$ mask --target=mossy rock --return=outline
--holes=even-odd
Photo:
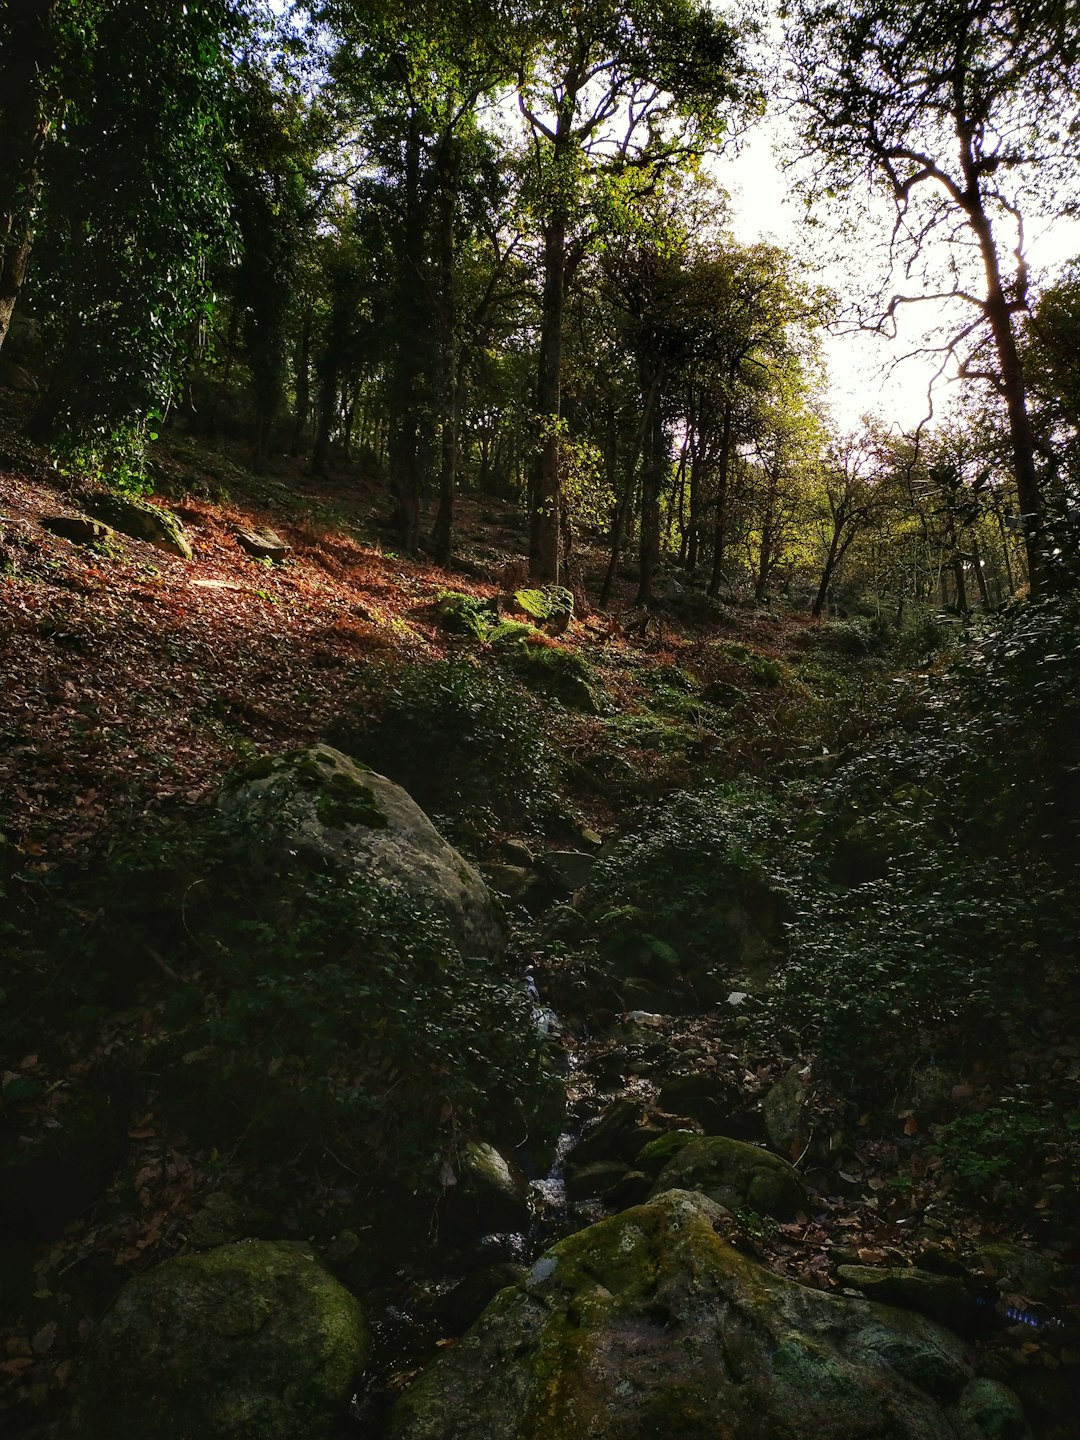
[[[321,1266],[307,1244],[257,1241],[171,1259],[128,1282],[93,1338],[81,1378],[74,1433],[78,1440],[114,1440],[123,1435],[146,1440],[330,1440],[368,1360],[371,1339],[358,1301]]]
[[[766,1271],[726,1243],[726,1213],[700,1194],[671,1191],[570,1237],[540,1257],[522,1284],[500,1293],[457,1347],[444,1352],[405,1393],[391,1416],[391,1440],[657,1440],[868,1440],[987,1440],[1006,1433],[1019,1440],[1027,1433],[995,1429],[1009,1396],[989,1396],[973,1375],[964,1341],[920,1316],[817,1291]]]
[[[859,1290],[870,1299],[916,1311],[962,1333],[969,1333],[974,1326],[976,1315],[975,1302],[961,1279],[954,1276],[941,1275],[915,1268],[894,1267],[882,1268],[853,1264],[837,1266],[837,1276],[842,1282]]]
[[[564,586],[548,585],[540,588],[526,587],[513,592],[512,605],[518,612],[526,614],[530,619],[547,628],[559,631],[565,630],[574,612],[574,594]]]
[[[791,1165],[772,1153],[750,1143],[725,1137],[703,1136],[692,1140],[678,1150],[661,1170],[653,1190],[654,1196],[673,1189],[697,1190],[728,1209],[748,1208],[761,1214],[784,1220],[792,1218],[807,1202],[805,1186],[800,1175]]]
[[[186,559],[192,559],[193,552],[180,523],[170,512],[149,502],[102,492],[95,492],[82,496],[82,502],[88,513],[125,535],[149,544],[162,551]]]
[[[439,623],[442,628],[453,634],[469,636],[480,641],[486,641],[498,625],[498,618],[490,602],[469,594],[452,591],[445,591],[440,593],[437,599],[436,611]]]
[[[691,1141],[700,1137],[696,1131],[684,1129],[676,1129],[651,1140],[641,1148],[636,1158],[636,1166],[656,1178],[670,1160],[682,1150]]]
[[[403,788],[326,744],[273,757],[264,757],[238,775],[221,796],[220,808],[241,848],[249,851],[253,870],[262,870],[277,886],[294,885],[302,891],[312,870],[351,875],[407,896],[411,901],[437,912],[449,922],[454,938],[465,952],[500,954],[506,940],[502,913],[477,871],[440,834]]]
[[[535,692],[556,700],[569,709],[592,715],[600,715],[602,707],[594,674],[588,663],[574,652],[548,644],[532,644],[527,642],[504,648],[506,662],[524,685]]]

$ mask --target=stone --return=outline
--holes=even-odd
[[[991,1440],[1002,1415],[1017,1416],[1016,1401],[974,1380],[965,1342],[921,1316],[804,1287],[764,1269],[721,1238],[729,1217],[703,1195],[671,1191],[567,1238],[538,1259],[524,1282],[499,1294],[460,1343],[443,1353],[401,1397],[390,1419],[391,1440],[653,1440],[868,1440]],[[1022,1420],[1008,1440],[1029,1440]]]
[[[549,643],[530,643],[526,637],[500,651],[503,661],[528,689],[559,702],[566,708],[590,715],[599,715],[603,709],[592,670],[584,659],[575,652]]]
[[[506,1231],[515,1232],[526,1230],[531,1220],[528,1183],[520,1169],[494,1146],[482,1140],[468,1140],[459,1149],[457,1184],[447,1190],[447,1221],[452,1230],[477,1234]]]
[[[267,1210],[247,1204],[238,1198],[223,1192],[216,1192],[208,1196],[202,1209],[193,1216],[187,1229],[192,1246],[198,1249],[208,1249],[253,1238],[270,1238],[276,1229],[274,1218]]]
[[[268,527],[264,527],[257,529],[240,529],[234,535],[240,547],[252,558],[279,562],[287,556],[291,548],[275,531]]]
[[[657,1178],[653,1192],[654,1197],[670,1189],[697,1190],[730,1210],[745,1208],[782,1220],[790,1219],[808,1203],[802,1176],[790,1164],[764,1149],[746,1142],[724,1137],[697,1136],[681,1147],[667,1162]]]
[[[547,851],[542,858],[542,869],[550,880],[564,890],[571,893],[575,892],[588,884],[596,864],[596,856],[582,852],[566,850],[567,851]]]
[[[51,515],[42,517],[41,526],[51,533],[67,540],[74,544],[88,544],[99,543],[107,539],[112,533],[107,525],[97,520],[84,516]]]
[[[634,1163],[642,1170],[651,1174],[655,1180],[670,1159],[681,1151],[690,1141],[700,1137],[698,1132],[685,1129],[676,1129],[649,1141],[638,1153]]]
[[[720,1076],[706,1072],[672,1075],[664,1079],[659,1092],[659,1104],[665,1112],[692,1117],[710,1134],[729,1134],[738,1103],[738,1096],[728,1092]]]
[[[538,878],[533,869],[514,864],[491,863],[483,865],[483,873],[492,890],[513,904],[524,904],[538,887]]]
[[[936,1274],[916,1268],[894,1267],[882,1268],[857,1264],[842,1264],[837,1267],[837,1276],[843,1283],[855,1287],[872,1300],[916,1311],[966,1335],[975,1328],[976,1310],[974,1301],[963,1282],[957,1277]]]
[[[627,1164],[616,1160],[597,1160],[582,1165],[568,1164],[566,1168],[565,1184],[568,1198],[573,1201],[589,1198],[605,1198],[623,1183],[628,1173]]]
[[[443,838],[405,790],[325,744],[258,761],[224,791],[219,808],[250,841],[253,863],[269,867],[278,884],[282,873],[298,862],[360,877],[406,894],[408,898],[443,915],[456,942],[466,951],[495,956],[504,950],[506,934],[501,912],[478,872]]]
[[[644,1106],[629,1097],[621,1097],[608,1108],[593,1127],[584,1132],[570,1154],[574,1163],[580,1166],[596,1161],[617,1159],[629,1162],[634,1160],[641,1148],[639,1129],[644,1118]]]
[[[762,1103],[762,1116],[770,1145],[778,1154],[795,1159],[804,1147],[807,1131],[808,1097],[802,1068],[793,1064],[785,1074],[766,1094]]]
[[[0,386],[21,394],[34,395],[40,393],[42,386],[37,376],[24,366],[0,354]]]
[[[123,1435],[155,1440],[327,1440],[346,1407],[369,1357],[370,1337],[359,1302],[323,1268],[307,1244],[255,1241],[171,1259],[128,1281],[92,1339],[80,1381],[73,1434],[80,1440],[112,1440]]]
[[[522,588],[515,591],[506,603],[507,607],[526,615],[533,621],[544,626],[550,634],[561,634],[567,629],[574,613],[574,594],[564,586],[548,585],[540,588]]]
[[[95,490],[81,496],[81,502],[88,513],[125,535],[148,544],[163,552],[189,561],[194,553],[179,521],[165,508],[146,501]]]

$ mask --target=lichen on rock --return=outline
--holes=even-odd
[[[113,1440],[126,1435],[146,1440],[329,1440],[336,1418],[343,1412],[369,1356],[370,1338],[359,1302],[323,1268],[307,1244],[250,1242],[172,1259],[130,1280],[94,1336],[82,1374],[74,1430],[78,1440]]]

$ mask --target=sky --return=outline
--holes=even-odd
[[[925,329],[943,316],[929,303],[907,309],[903,333],[895,342],[867,334],[827,336],[824,348],[829,375],[828,404],[839,427],[853,430],[864,413],[873,412],[904,429],[912,429],[928,415],[927,390],[938,362],[922,356],[895,363],[919,342]],[[732,229],[739,242],[772,239],[797,255],[811,251],[798,204],[788,199],[789,185],[773,152],[778,140],[775,122],[764,121],[746,138],[738,155],[720,157],[713,172],[732,197]],[[1055,271],[1069,258],[1080,256],[1080,220],[1060,221],[1028,236],[1027,255],[1035,273]],[[845,264],[834,264],[819,272],[821,280],[838,290],[850,289],[852,267],[860,263],[856,257]],[[960,384],[945,377],[934,388],[934,414],[943,412]]]

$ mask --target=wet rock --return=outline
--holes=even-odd
[[[956,1277],[934,1274],[921,1269],[900,1267],[881,1268],[854,1264],[842,1264],[837,1267],[837,1277],[844,1283],[858,1289],[869,1298],[878,1302],[913,1310],[965,1334],[974,1330],[976,1315],[974,1301],[963,1282]]]
[[[635,1160],[636,1165],[656,1178],[670,1160],[682,1150],[691,1141],[700,1137],[699,1132],[685,1129],[677,1129],[668,1132],[661,1137],[649,1141],[639,1152]]]
[[[790,1219],[807,1204],[806,1190],[801,1177],[791,1165],[764,1149],[744,1142],[724,1137],[696,1137],[681,1147],[660,1172],[653,1191],[654,1196],[671,1189],[697,1190],[728,1209],[747,1208],[778,1219]]]
[[[1009,1403],[1007,1395],[992,1396],[973,1376],[963,1341],[920,1316],[813,1290],[767,1272],[721,1239],[726,1213],[701,1195],[672,1191],[572,1236],[540,1258],[522,1285],[501,1293],[457,1346],[443,1353],[399,1401],[391,1418],[392,1440],[654,1440],[657,1435],[689,1440],[865,1440],[990,1440]],[[1011,1440],[1027,1440],[1023,1428]]]
[[[458,1157],[457,1184],[447,1191],[447,1225],[454,1230],[478,1234],[493,1232],[517,1232],[527,1228],[530,1218],[528,1182],[517,1166],[490,1143],[471,1139],[461,1147]]]
[[[759,1128],[740,1113],[741,1099],[736,1089],[716,1075],[705,1071],[688,1074],[670,1076],[663,1081],[659,1094],[659,1104],[666,1111],[692,1117],[710,1134],[735,1134],[741,1139],[760,1133]]]
[[[622,1183],[628,1172],[626,1164],[616,1160],[600,1160],[581,1165],[568,1165],[566,1171],[566,1189],[568,1198],[573,1201],[589,1198],[599,1198],[604,1199]]]
[[[224,792],[219,808],[250,841],[253,864],[271,868],[277,885],[299,859],[310,867],[328,869],[403,891],[409,898],[442,913],[463,950],[498,955],[506,943],[504,924],[496,903],[477,871],[443,838],[405,790],[329,746],[322,744],[257,762]]]
[[[328,1440],[367,1361],[370,1344],[359,1302],[322,1267],[307,1244],[255,1242],[171,1259],[128,1282],[94,1336],[81,1379],[74,1432],[79,1440],[113,1440],[122,1435],[144,1440],[252,1440]]]
[[[208,1249],[253,1238],[270,1238],[277,1227],[274,1218],[267,1210],[246,1203],[238,1198],[223,1192],[215,1192],[208,1197],[202,1209],[195,1214],[188,1227],[188,1233],[192,1246],[198,1249]]]

